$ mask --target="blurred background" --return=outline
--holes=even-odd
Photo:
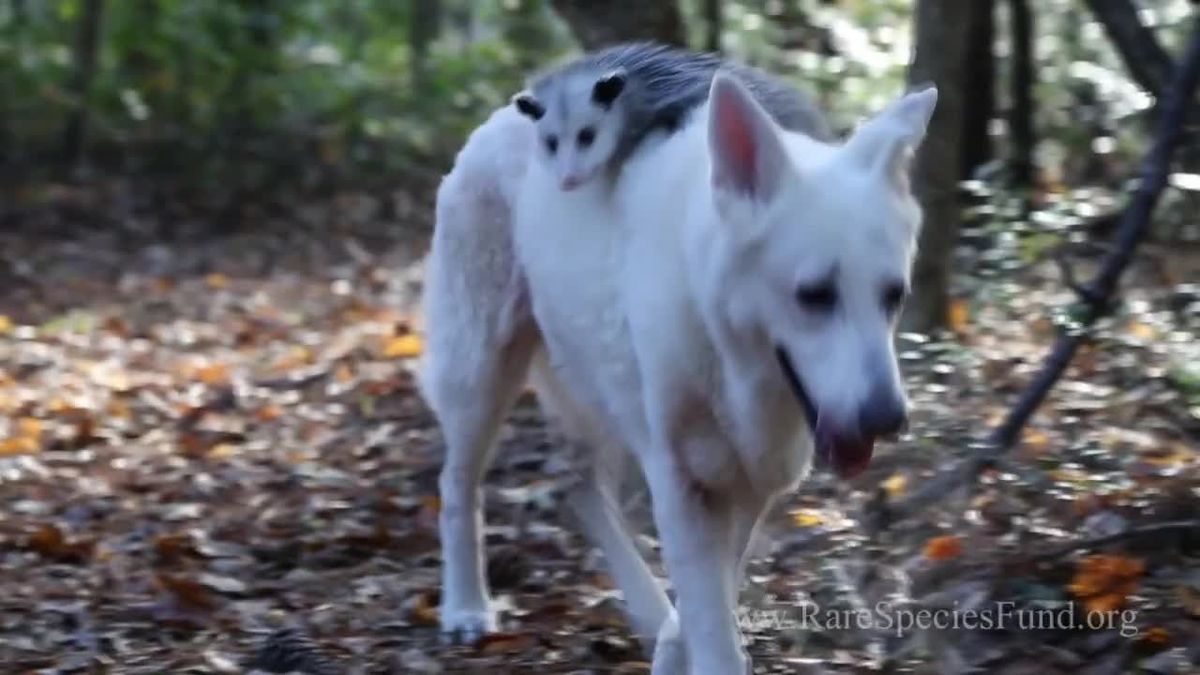
[[[1194,103],[1147,240],[1138,250],[1118,296],[1050,397],[1019,432],[1006,456],[939,502],[881,527],[884,515],[938,469],[969,455],[1028,386],[1050,344],[1089,314],[1072,285],[1100,267],[1199,11],[1185,0],[0,0],[0,505],[0,670],[7,672],[493,672],[647,671],[598,562],[558,513],[551,440],[529,398],[506,427],[489,497],[492,584],[520,619],[481,646],[443,647],[435,639],[439,431],[416,393],[411,372],[423,348],[418,301],[436,186],[469,132],[540,68],[605,44],[644,38],[710,51],[765,68],[814,93],[842,134],[912,84],[935,81],[942,96],[915,178],[926,212],[914,298],[904,313],[901,352],[915,407],[912,429],[849,487],[820,474],[780,509],[755,569],[745,625],[761,672],[958,672],[1187,673],[1200,669],[1200,345],[1200,154]],[[799,592],[832,606],[870,606],[881,597],[928,606],[995,603],[1127,613],[1105,628],[884,634],[855,628],[817,633],[780,627]]]

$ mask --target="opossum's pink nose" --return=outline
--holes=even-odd
[[[575,174],[571,174],[562,178],[561,183],[561,189],[568,191],[575,189],[583,182],[581,177]]]

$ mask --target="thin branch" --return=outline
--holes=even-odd
[[[1057,558],[1081,550],[1092,550],[1120,542],[1174,533],[1200,535],[1200,519],[1170,521],[1158,522],[1131,528],[1117,533],[1090,538],[1063,542],[1021,558],[1022,561],[1040,562]]]
[[[876,526],[882,528],[917,512],[970,482],[1015,444],[1023,428],[1065,371],[1077,350],[1089,336],[1089,328],[1111,307],[1120,277],[1131,261],[1137,248],[1150,230],[1152,212],[1167,183],[1173,154],[1182,136],[1182,128],[1200,79],[1200,19],[1197,19],[1186,51],[1163,106],[1154,144],[1142,164],[1138,183],[1122,215],[1113,243],[1097,274],[1083,286],[1089,290],[1079,328],[1062,331],[1031,384],[1027,387],[1000,425],[994,428],[982,445],[971,456],[924,482],[922,488],[896,504],[882,504],[872,519]]]
[[[1085,0],[1088,6],[1104,28],[1134,80],[1144,89],[1156,98],[1162,97],[1170,80],[1174,65],[1169,54],[1158,41],[1152,30],[1141,23],[1136,7],[1128,0]]]

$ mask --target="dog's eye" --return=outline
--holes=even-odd
[[[836,289],[832,284],[823,283],[815,285],[799,287],[796,293],[796,298],[801,305],[808,309],[816,311],[829,311],[836,305],[838,297]]]
[[[885,309],[889,314],[894,314],[899,311],[907,295],[907,290],[904,284],[900,283],[887,284],[883,293],[882,302]]]
[[[595,130],[591,127],[586,127],[579,131],[577,140],[580,147],[583,148],[589,147],[595,140]]]
[[[557,136],[552,135],[545,138],[545,144],[547,149],[550,154],[555,154],[558,147],[558,140]]]

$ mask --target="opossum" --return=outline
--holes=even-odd
[[[690,113],[706,101],[713,76],[718,69],[728,70],[748,86],[754,96],[782,127],[807,134],[819,140],[832,140],[832,134],[822,114],[807,95],[760,70],[723,60],[713,54],[697,53],[653,43],[638,43],[615,46],[590,54],[532,78],[526,90],[513,97],[512,104],[537,124],[539,154],[552,168],[563,190],[572,190],[596,177],[617,177],[621,166],[650,134],[661,131],[669,135],[685,123]]]

